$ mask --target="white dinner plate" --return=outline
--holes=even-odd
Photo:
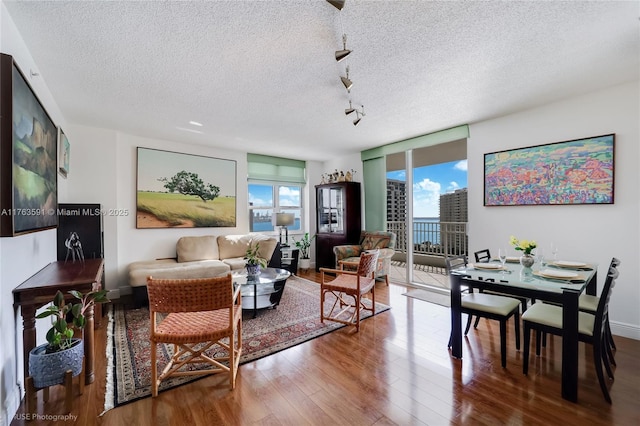
[[[541,276],[550,278],[569,279],[573,279],[579,277],[579,274],[572,272],[560,270],[545,269],[538,272]]]
[[[476,264],[471,264],[472,267],[476,269],[491,270],[501,270],[502,268],[503,267],[499,264],[487,263],[474,263]]]
[[[561,267],[574,268],[585,267],[586,263],[582,262],[559,260],[560,261],[555,261],[554,264]]]

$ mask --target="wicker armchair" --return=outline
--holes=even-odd
[[[160,382],[170,376],[210,374],[221,372],[228,372],[231,388],[234,389],[242,345],[242,309],[240,293],[240,287],[234,290],[231,274],[222,277],[191,279],[154,279],[148,276],[147,283],[151,327],[150,334],[152,381],[152,396],[157,397]],[[157,344],[174,344],[174,354],[158,378],[157,372]],[[227,356],[213,358],[204,353],[215,344],[227,350]],[[193,370],[188,368],[190,364],[210,364],[208,369]],[[167,314],[162,320],[160,314]]]
[[[321,322],[328,320],[355,326],[357,333],[359,330],[361,313],[364,309],[375,315],[375,281],[374,274],[380,250],[372,250],[359,257],[359,263],[355,271],[349,271],[338,269],[320,268],[321,274]],[[333,304],[328,313],[324,311],[326,300],[333,300]],[[366,293],[371,293],[370,307],[363,300]]]
[[[392,257],[395,252],[396,240],[396,234],[391,232],[377,231],[362,231],[360,237],[359,244],[334,246],[333,249],[336,261],[336,268],[345,269],[356,269],[359,263],[361,253],[370,250],[379,249],[379,255],[375,275],[376,278],[383,278],[388,286],[388,275],[390,271]]]

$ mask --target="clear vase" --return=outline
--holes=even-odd
[[[526,282],[533,280],[533,272],[532,267],[535,263],[535,259],[533,255],[529,254],[523,254],[520,258],[520,264],[522,265],[522,269],[520,272],[520,279]]]

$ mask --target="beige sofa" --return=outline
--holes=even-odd
[[[252,234],[248,235],[198,236],[181,237],[176,244],[176,258],[132,262],[129,266],[129,283],[132,288],[135,305],[140,306],[147,303],[146,280],[148,276],[167,279],[172,278],[203,278],[223,275],[233,270],[243,269],[245,265],[244,256],[249,247],[254,247],[259,243],[259,254],[269,261],[269,266],[280,267],[280,255],[279,244],[276,238],[260,234]]]

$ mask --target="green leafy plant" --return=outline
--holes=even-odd
[[[538,246],[534,240],[519,240],[514,236],[510,236],[510,244],[514,246],[515,250],[524,252],[524,254],[530,255],[533,249],[534,249]]]
[[[314,238],[315,240],[316,234],[312,237],[309,236],[309,233],[305,233],[303,237],[300,240],[296,240],[294,236],[293,239],[296,247],[300,250],[300,257],[303,259],[309,259],[310,257],[309,249]]]
[[[258,252],[259,250],[259,242],[253,248],[249,247],[246,251],[244,259],[246,260],[246,265],[259,265],[263,268],[266,268],[268,263],[267,259],[260,257]]]
[[[92,291],[84,295],[78,291],[74,290],[67,292],[79,301],[74,303],[66,303],[63,293],[58,290],[51,304],[41,313],[36,316],[36,318],[44,318],[52,316],[52,326],[46,334],[46,339],[48,343],[45,353],[52,353],[61,351],[71,347],[74,333],[74,329],[83,329],[86,324],[86,319],[85,315],[88,309],[98,303],[106,303],[111,301],[106,296],[107,290]],[[66,321],[70,319],[71,327]]]

